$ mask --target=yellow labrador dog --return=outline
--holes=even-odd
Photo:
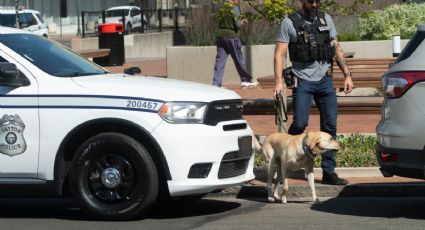
[[[312,193],[312,198],[314,202],[318,201],[315,190],[313,169],[314,163],[314,158],[328,150],[340,150],[341,148],[340,144],[332,138],[330,134],[318,131],[319,132],[310,132],[306,134],[294,135],[290,135],[286,133],[276,133],[272,134],[266,138],[262,146],[255,137],[253,138],[256,151],[262,153],[265,157],[268,169],[268,182],[267,180],[268,201],[273,202],[277,201],[287,203],[287,199],[286,195],[288,190],[287,177],[289,171],[297,170],[303,168],[305,169],[305,173]],[[279,183],[283,183],[283,189],[281,195],[278,194]],[[277,171],[277,176],[273,189],[272,184],[272,180],[275,174]]]

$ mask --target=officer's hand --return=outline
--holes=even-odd
[[[352,78],[348,76],[348,77],[345,78],[344,85],[344,93],[347,94],[351,92],[353,88],[354,85],[353,84]]]
[[[274,95],[276,95],[282,93],[283,89],[283,87],[282,83],[278,83],[280,84],[276,84],[274,89],[273,91]]]

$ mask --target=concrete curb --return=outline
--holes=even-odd
[[[357,168],[335,168],[335,172],[341,177],[383,177],[378,167],[361,167]],[[267,173],[265,168],[256,168],[255,170],[254,168],[254,173],[257,180],[259,180],[266,181],[267,177]],[[303,179],[305,178],[304,171],[302,168],[301,170],[295,171],[289,173],[289,177],[295,179]],[[322,169],[320,168],[314,168],[314,173],[316,177],[316,178],[322,175]]]
[[[404,182],[400,183],[363,183],[351,184],[343,186],[324,185],[319,183],[315,183],[316,193],[318,197],[379,197],[404,197],[425,196],[425,183],[417,182]],[[220,192],[210,194],[206,197],[222,197],[253,198],[266,200],[267,196],[265,185],[261,185],[243,184],[245,185],[236,186],[225,189]],[[378,168],[373,167],[371,168],[337,168],[335,171],[342,177],[383,177]],[[289,184],[288,199],[295,198],[311,198],[311,192],[308,185],[293,185]],[[263,170],[255,170],[256,178],[260,180],[265,178],[257,178],[265,175]],[[296,172],[293,176],[305,175],[302,172]],[[319,173],[316,175],[321,175],[321,169],[315,169],[315,173]]]
[[[316,193],[318,197],[329,197],[333,198],[340,197],[406,197],[425,196],[425,183],[410,182],[399,184],[400,183],[364,184],[354,184],[343,186],[337,186],[316,184]],[[207,197],[223,197],[252,198],[262,199],[266,200],[267,196],[267,193],[264,185],[248,185],[236,186],[224,190],[218,193],[209,194]],[[288,199],[295,198],[311,198],[311,192],[308,185],[289,185]]]

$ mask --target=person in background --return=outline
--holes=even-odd
[[[320,112],[320,130],[331,134],[334,139],[336,138],[337,114],[337,101],[336,92],[332,80],[332,69],[333,59],[335,60],[345,77],[344,88],[345,93],[351,92],[353,87],[353,82],[345,60],[343,51],[336,38],[337,34],[333,21],[329,15],[317,10],[321,0],[300,0],[302,8],[290,15],[282,21],[277,37],[274,59],[275,85],[274,94],[282,93],[283,88],[282,75],[283,64],[288,49],[292,67],[291,73],[294,77],[293,92],[293,121],[288,131],[289,134],[295,135],[303,133],[308,124],[309,112],[313,99]],[[347,180],[340,178],[334,171],[336,166],[335,151],[328,151],[322,155],[321,166],[323,170],[322,184],[343,185],[347,184]]]
[[[239,4],[239,0],[227,0],[227,3],[222,7],[228,7],[229,3],[232,7],[231,13],[227,13],[219,17],[218,27],[216,34],[217,52],[212,85],[222,87],[222,83],[225,66],[229,53],[234,62],[241,81],[241,88],[245,89],[248,88],[254,88],[258,84],[252,83],[253,77],[247,72],[243,55],[241,49],[241,42],[239,36],[240,26],[248,24],[248,19],[239,19],[240,11]]]

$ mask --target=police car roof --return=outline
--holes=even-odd
[[[0,7],[0,14],[15,14],[16,12],[16,10],[8,8],[6,9]],[[21,9],[17,12],[22,13],[39,13],[39,11],[27,9]]]
[[[139,7],[135,6],[116,6],[118,7],[114,7],[107,9],[107,11],[112,10],[118,10],[125,9],[129,9],[134,7],[139,9]]]
[[[11,27],[6,27],[0,26],[0,34],[18,34],[16,33],[23,34],[32,34],[31,32],[19,29],[18,29]]]

